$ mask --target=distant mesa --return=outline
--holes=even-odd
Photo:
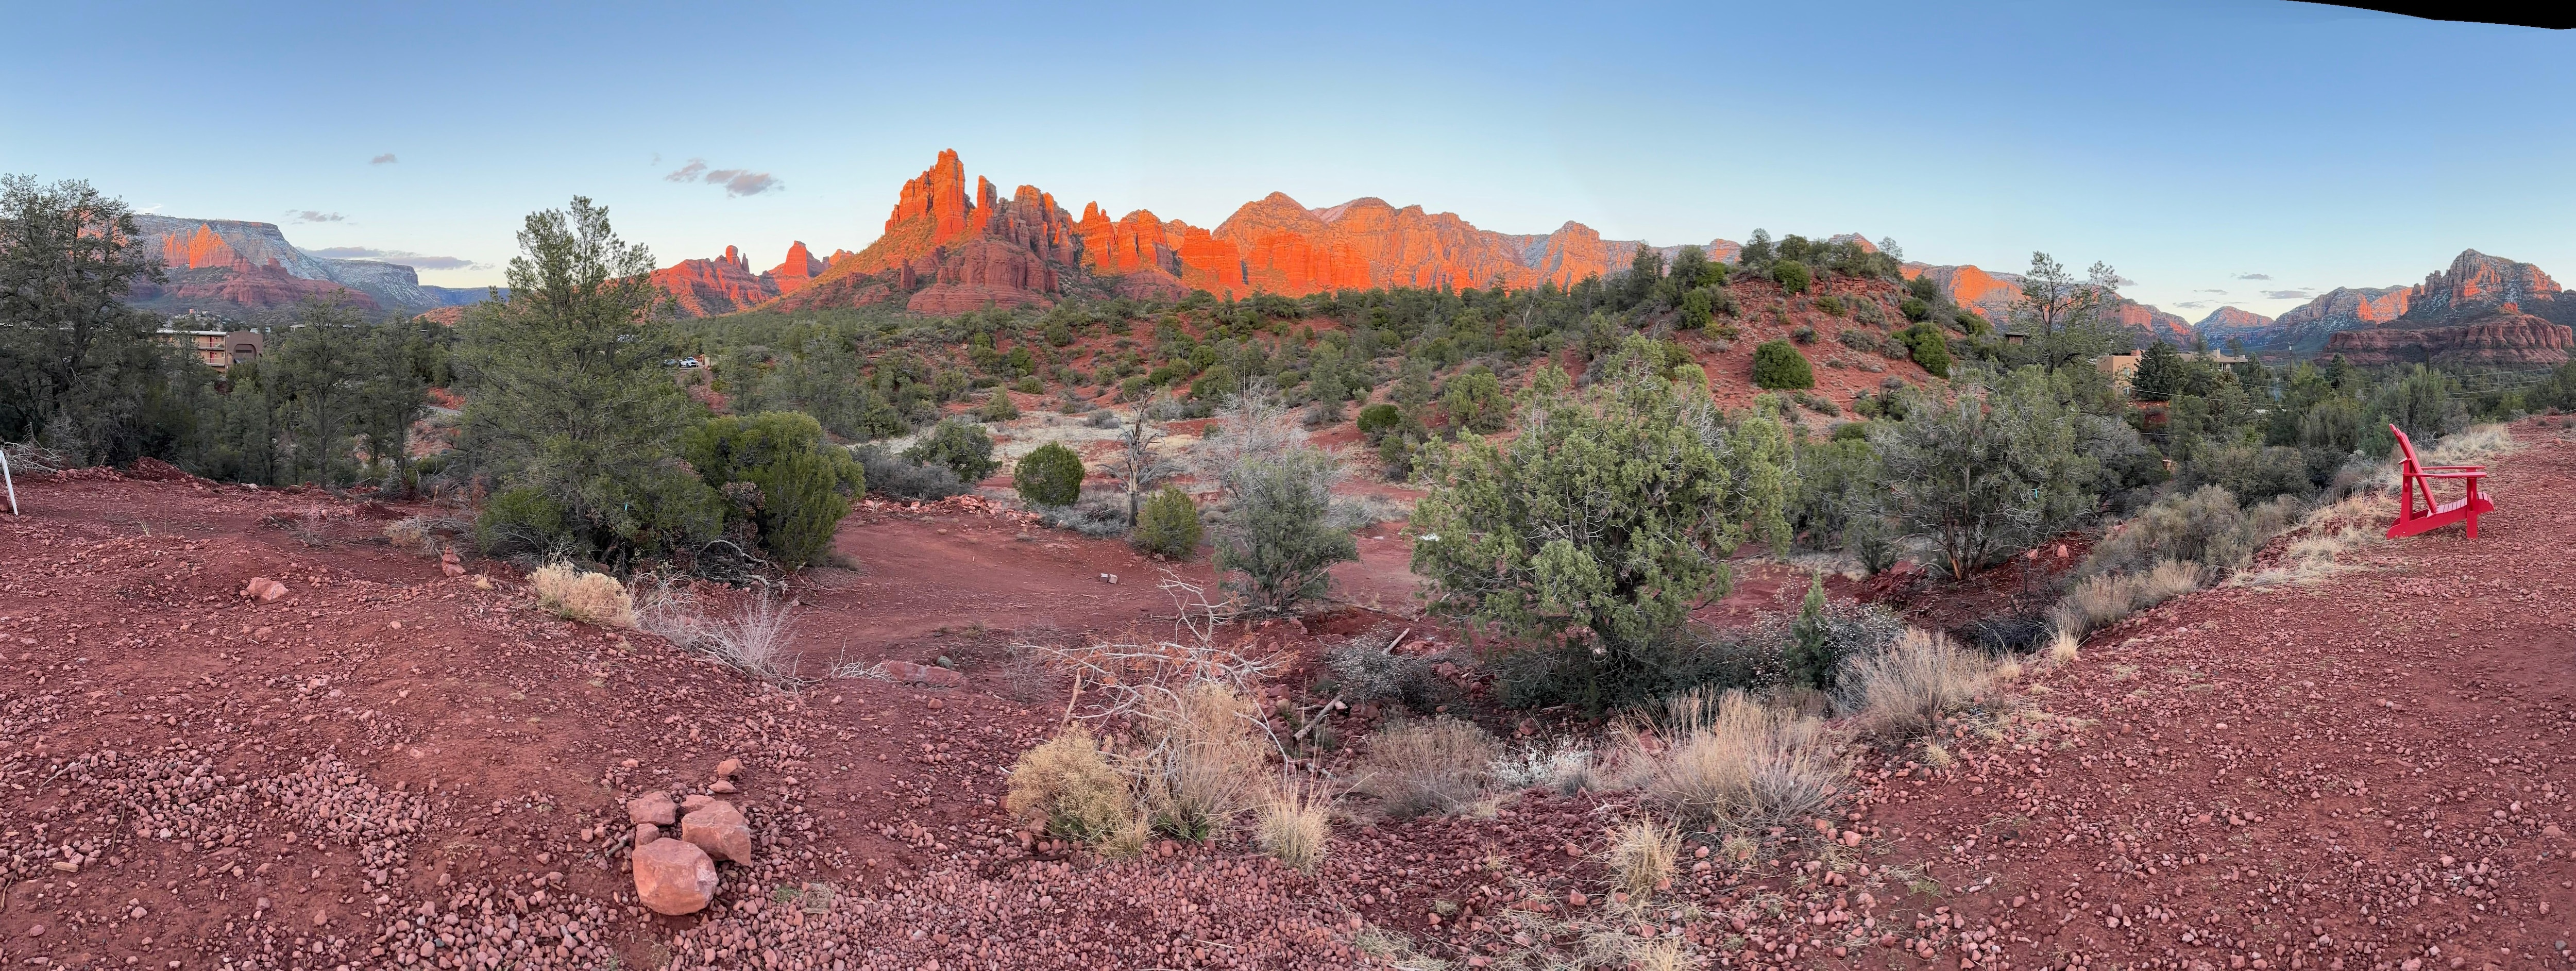
[[[2361,353],[2376,361],[2392,348],[2439,345],[2388,337],[2358,338],[2337,343],[2337,336],[2348,332],[2389,329],[2416,330],[2488,325],[2484,329],[2444,339],[2471,343],[2442,345],[2440,352],[2455,360],[2483,355],[2526,356],[2530,347],[2547,347],[2547,338],[2520,333],[2522,315],[2560,324],[2576,322],[2576,301],[2539,267],[2470,250],[2461,252],[2445,269],[2430,273],[2420,285],[2367,288],[2337,287],[2282,315],[2270,325],[2243,336],[2247,347],[2287,351],[2300,356],[2328,353]],[[2516,307],[2512,315],[2497,312],[2508,303]],[[2470,346],[2480,341],[2498,342],[2486,349]]]
[[[2553,366],[2565,363],[2576,348],[2576,329],[2523,312],[2517,304],[2506,302],[2474,316],[2456,318],[2446,325],[2421,327],[2377,327],[2348,330],[2332,334],[2323,348],[2325,355],[2340,355],[2353,364],[2439,363],[2502,366]]]
[[[314,297],[340,298],[368,311],[394,309],[417,313],[482,300],[488,292],[485,288],[450,288],[420,285],[414,268],[381,260],[320,258],[289,243],[277,224],[234,220],[210,220],[137,215],[138,246],[147,257],[160,259],[168,272],[165,284],[139,286],[131,298],[138,307],[169,313],[195,311],[226,316],[256,317],[274,314]]]

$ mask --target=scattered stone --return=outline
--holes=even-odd
[[[713,797],[703,794],[689,794],[680,805],[680,812],[683,814],[695,812],[714,804]]]
[[[443,575],[450,577],[461,576],[466,572],[455,550],[451,548],[441,550],[441,568]]]
[[[653,792],[629,801],[626,805],[632,823],[670,826],[677,821],[677,811],[669,796],[665,793]]]
[[[646,822],[636,824],[634,834],[633,845],[638,848],[648,845],[662,838],[661,827],[653,823]]]
[[[744,768],[739,758],[729,758],[722,761],[716,766],[715,773],[719,778],[733,778],[738,776]]]
[[[256,600],[262,603],[273,602],[287,595],[289,589],[280,582],[263,577],[255,577],[249,581],[239,596]]]
[[[751,863],[752,847],[747,820],[738,809],[725,801],[712,801],[708,806],[690,811],[681,821],[681,839],[701,847],[714,857],[742,864]]]
[[[684,840],[659,840],[635,850],[633,861],[638,899],[649,909],[668,916],[678,916],[696,912],[707,906],[718,886],[718,876],[713,862],[703,848]]]
[[[711,784],[709,788],[713,793],[727,794],[736,793],[737,787],[728,779],[718,779]]]
[[[884,673],[893,680],[952,687],[965,685],[966,679],[961,673],[934,666],[902,661],[886,661],[882,666]]]

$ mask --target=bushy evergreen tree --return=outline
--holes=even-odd
[[[1019,461],[1014,470],[1014,486],[1020,497],[1033,505],[1044,507],[1060,507],[1070,505],[1079,499],[1085,468],[1080,458],[1072,449],[1051,441],[1030,452]]]
[[[792,569],[815,562],[828,550],[838,522],[846,515],[851,501],[867,491],[864,470],[846,450],[825,441],[819,423],[802,413],[768,412],[750,416],[718,416],[695,427],[683,438],[682,453],[704,482],[733,500],[728,516],[754,524],[759,544],[781,566]]]
[[[1811,365],[1790,342],[1783,340],[1771,340],[1757,346],[1752,364],[1752,380],[1756,387],[1768,390],[1813,388],[1815,382]]]

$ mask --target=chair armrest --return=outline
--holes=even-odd
[[[2482,470],[2484,465],[2423,465],[2418,468],[2425,470]]]
[[[2488,473],[2480,471],[2472,472],[2431,472],[2419,473],[2419,477],[2424,478],[2469,479],[2487,477]]]

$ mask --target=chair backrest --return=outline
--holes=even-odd
[[[2407,435],[2393,423],[2388,426],[2395,437],[2397,445],[2403,456],[2404,471],[2410,474],[2421,471],[2422,467]]]

